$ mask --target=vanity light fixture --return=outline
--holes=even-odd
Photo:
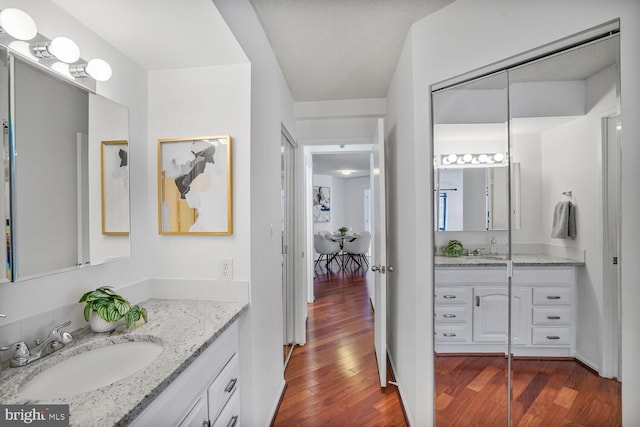
[[[25,12],[19,9],[13,8],[7,8],[0,11],[0,32],[6,33],[15,39],[25,41],[33,39],[37,34],[37,27],[34,20]]]
[[[112,70],[109,64],[104,60],[95,58],[91,60],[87,63],[70,65],[69,71],[73,77],[91,77],[98,81],[106,81],[110,79],[112,75]]]
[[[440,156],[440,165],[447,167],[470,166],[500,166],[506,162],[506,155],[503,153],[497,152],[499,153],[479,153],[473,154],[469,153],[461,154],[444,154]]]
[[[51,65],[51,69],[52,69],[65,77],[72,79],[74,78],[71,74],[69,70],[70,70],[70,68],[69,64],[63,62],[57,61],[59,62],[56,62]]]
[[[56,37],[51,41],[36,43],[32,48],[33,52],[36,57],[47,59],[54,57],[65,63],[72,63],[76,61],[80,58],[80,53],[78,45],[70,39],[66,37]]]
[[[19,53],[24,56],[33,61],[38,61],[38,58],[33,55],[31,48],[28,42],[19,40],[16,40],[9,43],[8,47],[12,50]]]

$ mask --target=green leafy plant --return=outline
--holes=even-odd
[[[452,257],[456,257],[462,255],[464,249],[463,245],[460,241],[456,240],[452,240],[448,242],[448,244],[442,247],[442,251],[445,256]]]
[[[348,228],[346,227],[341,227],[337,230],[341,233],[344,234],[348,231]]]
[[[86,293],[80,298],[79,303],[85,302],[84,315],[85,319],[89,321],[91,312],[94,311],[103,319],[108,322],[114,322],[119,320],[124,317],[125,321],[125,326],[128,330],[141,318],[147,321],[147,314],[146,310],[138,305],[131,306],[130,302],[123,297],[117,294],[107,285]]]

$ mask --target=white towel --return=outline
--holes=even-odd
[[[569,201],[558,202],[554,210],[553,223],[551,237],[554,238],[564,239],[569,238],[575,238],[577,233],[575,213],[575,206]]]

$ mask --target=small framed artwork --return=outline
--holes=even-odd
[[[313,186],[313,214],[314,222],[330,222],[331,218],[331,188],[327,186]]]
[[[129,201],[129,178],[128,155],[128,140],[112,140],[110,141],[101,141],[101,189],[102,211],[102,235],[128,235],[130,228]]]
[[[159,234],[232,235],[232,140],[230,135],[166,139],[158,139],[158,214]]]

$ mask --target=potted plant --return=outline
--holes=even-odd
[[[345,235],[348,230],[348,228],[343,226],[344,227],[341,227],[337,230],[339,231],[341,235]]]
[[[128,330],[141,318],[147,321],[147,314],[146,310],[138,305],[132,305],[123,297],[117,294],[108,286],[103,286],[84,294],[79,301],[80,303],[85,302],[84,314],[85,320],[90,322],[91,329],[95,332],[106,332],[114,330],[121,319],[124,318],[125,322],[125,326]]]
[[[464,249],[463,245],[460,241],[456,240],[450,240],[447,245],[443,246],[442,249],[443,254],[448,257],[457,257],[463,254]]]

